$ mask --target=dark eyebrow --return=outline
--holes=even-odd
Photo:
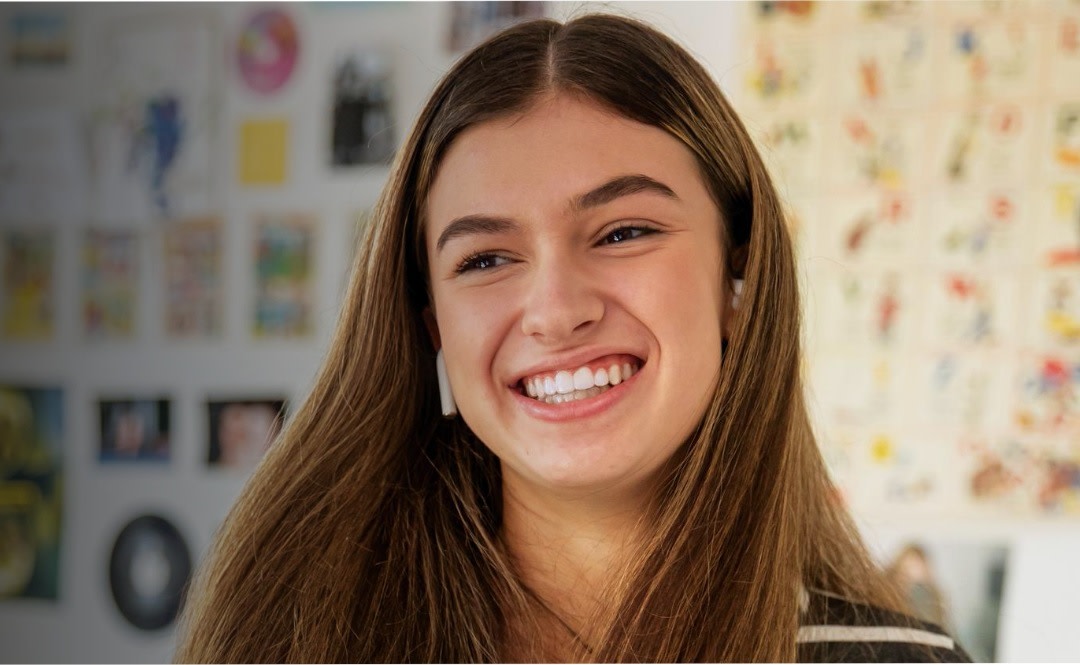
[[[648,176],[641,174],[631,174],[617,177],[590,191],[575,198],[570,206],[577,211],[601,206],[621,197],[641,192],[653,192],[678,201],[678,197],[670,187]]]
[[[632,174],[617,177],[571,200],[571,209],[577,211],[598,207],[621,197],[643,192],[653,192],[678,201],[678,197],[670,187],[650,177],[640,174]],[[476,233],[485,234],[496,234],[514,230],[518,226],[513,220],[501,217],[478,214],[463,216],[452,221],[441,233],[436,244],[436,250],[440,252],[451,239]]]
[[[447,226],[439,236],[436,247],[437,251],[441,251],[446,244],[453,238],[476,233],[495,234],[513,230],[518,226],[511,219],[484,215],[467,215],[456,219]]]

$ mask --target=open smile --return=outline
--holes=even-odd
[[[524,377],[518,383],[517,388],[520,393],[541,402],[552,405],[572,402],[597,396],[626,381],[639,371],[644,361],[634,356],[621,354],[599,358],[574,369],[561,369],[544,371]]]

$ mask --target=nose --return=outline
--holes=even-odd
[[[572,341],[593,327],[604,315],[604,300],[583,266],[572,260],[565,258],[539,261],[530,275],[521,318],[521,328],[523,333],[546,345],[560,345]]]

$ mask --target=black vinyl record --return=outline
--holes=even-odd
[[[125,619],[138,629],[150,631],[161,629],[171,624],[177,616],[182,600],[182,595],[192,570],[191,557],[186,543],[177,528],[165,518],[155,515],[143,515],[126,524],[115,539],[109,563],[109,581],[114,602]]]

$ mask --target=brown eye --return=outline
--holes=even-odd
[[[652,229],[643,227],[631,226],[624,226],[611,231],[600,240],[599,244],[603,245],[618,244],[644,236],[656,232]]]
[[[507,258],[493,253],[479,253],[470,256],[463,260],[458,266],[456,270],[457,274],[463,274],[467,272],[489,270],[504,265],[510,261]]]

